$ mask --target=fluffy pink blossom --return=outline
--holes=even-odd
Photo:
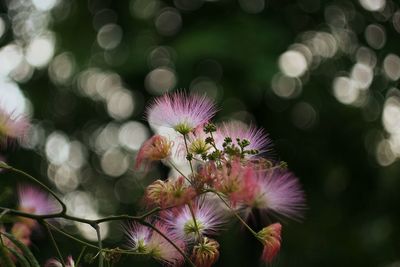
[[[277,168],[279,169],[273,169],[266,171],[258,171],[254,172],[255,178],[250,181],[254,190],[251,197],[244,203],[248,210],[255,208],[267,213],[270,212],[290,218],[295,219],[300,219],[305,206],[304,192],[303,192],[296,176],[288,170],[284,170]]]
[[[30,185],[20,185],[18,188],[19,206],[19,210],[26,212],[31,213],[38,215],[51,214],[56,212],[60,210],[60,207],[54,198],[42,190],[34,186]],[[35,227],[37,224],[37,222],[33,220],[24,218],[22,221],[31,227]]]
[[[180,92],[170,94],[166,94],[155,99],[148,107],[146,113],[146,117],[151,125],[171,127],[181,134],[187,134],[197,127],[209,121],[214,116],[216,109],[213,102],[205,96],[201,96],[196,94],[188,94]]]
[[[176,248],[161,235],[156,231],[148,227],[135,222],[132,222],[126,229],[126,233],[128,240],[129,247],[135,251],[152,256],[155,259],[168,266],[179,266],[183,264],[184,258]],[[166,225],[160,222],[156,222],[154,225],[157,229],[165,235],[178,247],[183,251],[185,250],[185,245],[183,241],[177,237],[174,233],[170,231]]]
[[[200,200],[195,201],[192,207],[195,220],[193,218],[192,214],[188,205],[183,206],[169,210],[164,213],[164,219],[171,229],[172,232],[181,239],[188,241],[196,240],[198,234],[202,235],[215,235],[221,228],[226,221],[226,217],[225,214],[218,205],[214,202],[198,199]]]
[[[252,164],[248,165],[244,165],[240,160],[236,159],[231,161],[224,164],[214,172],[215,177],[214,179],[214,187],[220,192],[226,195],[234,206],[235,205],[240,202],[245,202],[249,199],[253,197],[255,189],[253,180],[255,176],[254,173],[254,169]]]
[[[23,116],[19,116],[9,112],[0,107],[0,146],[6,146],[14,141],[21,141],[25,139],[28,130],[30,126],[29,121]]]
[[[262,128],[258,128],[253,125],[248,125],[244,123],[237,121],[232,121],[226,122],[217,125],[217,131],[215,135],[215,141],[216,145],[219,149],[223,149],[222,144],[224,141],[225,137],[231,137],[233,144],[237,145],[237,139],[250,141],[250,144],[244,149],[249,150],[256,150],[260,153],[266,152],[271,149],[271,141],[266,133]]]
[[[62,263],[59,260],[55,259],[50,259],[46,262],[45,267],[62,267]],[[73,256],[68,256],[66,261],[65,263],[65,267],[75,267],[75,263],[72,257]]]

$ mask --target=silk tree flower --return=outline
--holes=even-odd
[[[187,205],[165,211],[164,215],[164,219],[169,227],[170,227],[172,232],[181,239],[188,241],[193,241],[197,239],[199,234],[201,236],[215,235],[222,227],[226,222],[226,218],[225,214],[219,206],[213,202],[202,199],[197,199],[192,207],[193,215],[188,204]]]
[[[194,245],[191,257],[196,267],[210,267],[218,260],[219,256],[219,243],[216,241],[212,239],[205,237],[198,243],[199,244]]]
[[[139,169],[140,166],[144,165],[146,170],[152,162],[164,159],[169,157],[173,143],[165,137],[160,135],[153,135],[149,140],[145,141],[138,152],[136,159],[135,168]]]
[[[37,215],[42,215],[55,213],[59,211],[60,207],[54,198],[47,193],[40,189],[34,186],[30,185],[19,185],[18,190],[19,206],[19,210]],[[22,221],[32,228],[37,226],[37,222],[31,219],[23,218]]]
[[[269,151],[271,148],[272,143],[268,136],[264,130],[253,125],[248,125],[244,123],[237,121],[232,121],[228,122],[224,122],[218,125],[217,126],[217,131],[215,135],[215,142],[218,149],[223,150],[223,143],[225,138],[229,136],[232,140],[232,143],[238,146],[237,139],[249,141],[249,145],[244,148],[247,150],[253,150],[259,152],[255,154],[257,154]]]
[[[26,117],[14,114],[7,111],[0,107],[0,146],[8,146],[6,145],[15,141],[21,141],[25,139],[28,130],[30,126],[30,124]]]
[[[55,259],[51,259],[46,262],[45,267],[62,267],[62,263],[59,260]],[[73,256],[68,256],[66,261],[65,263],[65,267],[75,267],[75,263],[72,257]]]
[[[273,260],[278,253],[280,249],[281,245],[281,229],[282,227],[280,223],[274,223],[264,228],[260,231],[257,234],[257,238],[263,245],[264,246],[262,256],[262,260],[269,263]]]
[[[294,219],[301,219],[305,204],[304,194],[297,178],[294,174],[287,170],[277,168],[279,169],[273,169],[266,171],[255,171],[253,178],[249,178],[248,186],[252,192],[248,194],[247,199],[242,203],[249,216],[252,209],[258,209],[265,214],[273,213]]]
[[[159,126],[164,126],[169,127],[182,134],[185,135],[192,131],[197,127],[202,125],[209,121],[213,117],[216,112],[216,109],[214,103],[204,95],[202,96],[195,94],[188,94],[180,92],[170,94],[166,94],[155,99],[147,108],[146,115],[148,121],[150,125]]]
[[[168,266],[179,266],[183,264],[184,258],[178,250],[160,234],[152,229],[146,226],[140,224],[136,222],[131,222],[126,229],[126,235],[128,239],[128,244],[129,248],[137,252],[150,255],[155,259]],[[166,225],[160,222],[156,222],[154,225],[157,229],[165,235],[178,247],[183,251],[185,250],[185,245],[183,241],[177,237],[174,233],[170,231]]]
[[[200,176],[204,181],[213,182],[212,187],[221,193],[227,196],[233,206],[235,206],[239,203],[251,201],[254,197],[257,187],[254,166],[251,164],[243,164],[239,159],[235,159],[229,162],[225,162],[220,168],[212,167],[212,163],[207,167],[200,171]]]
[[[194,188],[185,182],[185,178],[181,176],[177,179],[168,179],[167,181],[157,180],[148,186],[146,190],[144,199],[146,206],[150,207],[155,206],[159,206],[165,208],[172,206],[176,206],[181,205],[187,203],[193,199],[197,194]]]

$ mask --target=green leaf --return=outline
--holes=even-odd
[[[23,267],[29,267],[31,266],[27,259],[23,255],[13,248],[9,247],[10,248],[6,248],[18,259],[19,264]]]
[[[24,244],[18,240],[13,236],[11,234],[5,233],[1,233],[4,235],[20,249],[23,253],[30,263],[32,267],[40,267],[40,266],[36,259],[28,247]]]
[[[5,267],[15,267],[15,265],[12,261],[6,248],[1,242],[0,245],[0,263],[4,263]]]

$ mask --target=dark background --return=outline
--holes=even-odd
[[[128,157],[129,169],[121,174],[110,175],[101,168],[101,159],[105,153],[92,145],[93,133],[111,123],[121,125],[128,121],[138,121],[144,124],[143,109],[149,99],[165,90],[180,89],[207,92],[215,98],[220,108],[216,121],[231,118],[255,122],[266,129],[274,143],[278,158],[288,163],[289,167],[299,178],[306,193],[307,208],[303,222],[284,221],[282,249],[273,266],[400,266],[400,196],[400,166],[394,153],[386,151],[383,159],[379,159],[378,144],[390,136],[383,126],[382,117],[385,100],[390,95],[397,95],[396,82],[386,78],[382,65],[386,55],[399,53],[400,42],[395,13],[399,7],[397,2],[387,0],[385,10],[369,11],[357,1],[282,0],[214,1],[189,0],[173,1],[75,1],[61,1],[52,10],[44,12],[50,18],[46,29],[52,32],[56,41],[53,60],[49,64],[55,68],[63,61],[54,61],[57,56],[67,51],[73,63],[71,74],[64,81],[57,78],[46,64],[33,70],[32,74],[22,81],[12,77],[32,104],[31,117],[42,133],[37,142],[20,148],[3,151],[8,162],[41,178],[57,190],[59,186],[47,178],[53,169],[45,152],[46,138],[55,131],[81,143],[86,149],[86,163],[77,170],[79,184],[71,188],[61,189],[59,193],[87,192],[97,204],[97,211],[103,215],[122,213],[137,214],[142,189],[134,183],[136,178],[145,184],[161,174],[166,175],[166,169],[161,167],[142,180],[132,171],[134,151],[122,148],[124,157]],[[304,32],[321,32],[332,33],[341,29],[352,32],[351,45],[336,50],[333,56],[325,57],[312,56],[314,64],[296,78],[297,92],[284,97],[272,89],[274,77],[280,73],[278,58],[294,43],[305,43]],[[356,62],[355,55],[358,48],[372,45],[366,40],[365,28],[371,24],[379,24],[385,29],[386,41],[382,47],[369,47],[377,59],[372,81],[364,96],[368,99],[364,104],[342,103],[334,94],[332,85],[335,77],[348,75]],[[79,86],[81,74],[90,68],[96,72],[119,75],[121,87],[130,92],[134,101],[134,111],[129,115],[112,116],[107,108],[107,101],[95,94],[88,96]],[[221,257],[216,266],[260,266],[261,245],[234,222],[218,239],[221,244]],[[29,1],[10,1],[1,3],[1,15],[7,26],[0,45],[4,46],[14,41],[25,48],[31,39],[15,33],[16,13],[23,22],[36,9]],[[15,205],[13,193],[17,178],[11,174],[1,174],[2,204]],[[42,262],[56,254],[44,235],[36,234],[32,249]],[[98,42],[100,29],[107,24],[118,25],[123,38],[113,48],[110,42],[119,38],[115,31],[103,47]],[[106,246],[123,246],[124,242],[119,223],[112,224]],[[80,250],[76,243],[56,234],[64,255],[78,255]],[[334,27],[328,20],[331,7],[342,10],[346,22]],[[149,266],[156,263],[124,256],[117,266]],[[160,68],[166,76],[148,76],[151,71]],[[10,4],[23,3],[23,8],[10,10]],[[174,15],[164,20],[160,18],[166,10]],[[119,180],[123,180],[126,192],[120,190]],[[151,86],[147,81],[159,82],[160,86]],[[171,77],[177,82],[167,83]],[[153,3],[156,8],[150,13]]]

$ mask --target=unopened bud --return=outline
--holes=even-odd
[[[280,249],[281,243],[281,229],[282,227],[280,223],[274,223],[264,228],[260,231],[257,233],[257,237],[264,247],[262,256],[262,260],[263,260],[267,262],[272,262],[272,261],[278,253]]]
[[[209,267],[211,266],[218,260],[219,256],[219,245],[217,241],[204,237],[199,244],[195,245],[192,252],[191,258],[196,266],[199,267]]]

